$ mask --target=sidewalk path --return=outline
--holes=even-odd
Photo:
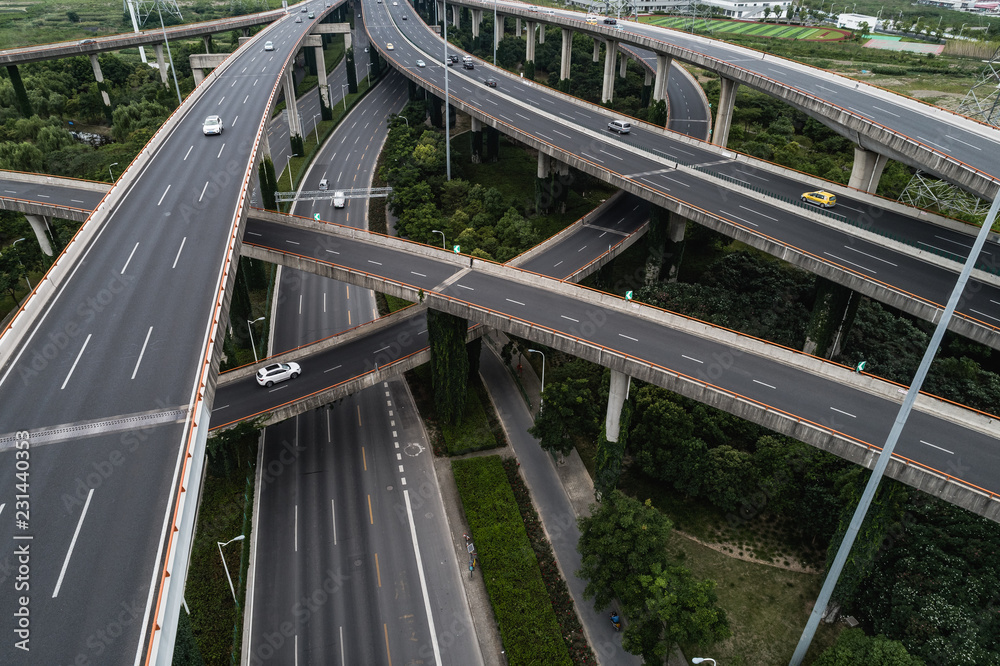
[[[553,460],[527,431],[533,423],[533,418],[513,380],[490,344],[484,344],[481,359],[480,372],[516,456],[565,580],[573,597],[588,640],[600,663],[606,665],[641,665],[641,659],[624,651],[621,646],[621,635],[614,632],[608,619],[609,609],[594,611],[593,602],[582,598],[586,582],[575,575],[581,564],[581,557],[576,548],[580,535],[575,507],[587,505],[593,499],[593,487],[587,472],[575,451],[558,473]],[[559,476],[570,477],[570,491],[574,498],[572,502]],[[524,376],[531,374],[529,365],[524,363]],[[533,405],[538,403],[536,395],[531,397]]]

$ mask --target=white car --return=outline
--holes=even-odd
[[[256,376],[256,380],[260,386],[270,387],[275,383],[298,377],[301,372],[299,364],[291,362],[289,363],[277,363],[266,366],[257,371]]]
[[[418,67],[422,68],[426,66],[426,62],[421,59],[417,59],[415,63],[417,67]]]
[[[393,6],[398,6],[398,2],[396,1],[392,2]]]
[[[334,193],[333,204],[334,208],[344,208],[346,203],[346,199],[344,191],[337,191]]]
[[[273,42],[269,41],[267,41],[264,46],[264,50],[267,51],[273,51],[274,47]]]
[[[221,135],[224,128],[224,123],[220,116],[216,115],[212,115],[207,117],[203,123],[203,135]]]
[[[391,43],[387,43],[386,47],[388,51],[393,51],[394,49],[394,47],[392,43],[390,42]]]

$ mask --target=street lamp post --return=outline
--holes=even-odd
[[[31,291],[32,287],[28,278],[27,273],[22,262],[21,262],[19,258],[19,264],[22,268],[23,274],[27,284],[29,292]],[[22,237],[16,240],[12,243],[11,247],[15,246],[18,243],[26,239]]]
[[[259,317],[258,319],[251,321],[247,320],[248,327],[248,331],[255,359],[255,363],[258,363],[259,361],[256,350],[252,335],[252,325],[257,322],[261,321],[265,319],[265,317]]]
[[[498,19],[497,4],[497,0],[494,0],[494,22],[493,39],[494,43],[493,54],[493,64],[495,68],[496,63],[498,40],[498,31],[497,27]]]
[[[347,92],[343,89],[349,89],[349,84],[341,84],[342,86],[342,90],[343,102],[345,113],[346,111],[346,96]]]
[[[543,360],[542,372],[541,383],[541,393],[544,394],[545,374],[545,363],[546,361],[544,352],[534,349],[528,349],[529,353],[537,353],[541,355]],[[543,405],[544,399],[540,396],[540,402],[539,407],[541,408]]]
[[[317,146],[319,145],[318,134],[318,123],[316,122],[316,118],[320,116],[322,114],[314,114],[313,118],[314,124],[314,129]]]
[[[241,534],[227,542],[217,542],[218,547],[224,567],[234,600],[237,606],[239,605],[236,597],[234,588],[228,568],[228,566],[222,552],[222,547],[236,541],[240,541],[244,540],[245,536]]]
[[[112,182],[115,182],[115,178],[113,174],[112,169],[113,166],[117,166],[119,163],[116,162],[109,165],[109,175],[111,179]]]
[[[367,68],[367,77],[369,85],[371,85],[371,62],[369,61],[365,63]]]
[[[442,238],[442,248],[446,250],[446,240],[444,232],[437,230],[432,230],[433,233],[440,234]]]
[[[442,4],[444,11],[444,57],[445,61],[444,74],[445,92],[444,124],[446,144],[446,180],[451,181],[450,141],[450,116],[449,69],[447,66],[448,56],[448,46],[447,27],[448,23],[447,0],[442,0]]]
[[[711,662],[712,666],[717,666],[715,660],[711,658],[692,658],[692,664],[700,664],[706,662]]]
[[[288,162],[289,178],[290,184],[289,191],[294,190],[294,186],[292,170],[292,166],[291,162],[292,158],[300,156],[301,155],[293,153],[290,157]]]
[[[401,119],[403,119],[409,129],[408,119],[404,116],[400,116],[396,116],[400,118]]]

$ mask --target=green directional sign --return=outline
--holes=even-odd
[[[633,294],[634,293],[630,290],[631,291],[626,291],[625,295],[625,299],[628,301],[632,300]]]
[[[461,251],[460,245],[453,245],[454,253],[459,254]]]
[[[866,361],[862,361],[857,364],[855,370],[858,374],[864,371],[866,365]]]
[[[320,212],[319,214],[318,212],[313,215],[315,221],[320,221]]]

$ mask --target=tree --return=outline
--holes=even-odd
[[[578,575],[586,580],[585,598],[594,598],[596,608],[605,607],[617,598],[629,605],[646,596],[639,577],[655,571],[654,565],[659,565],[661,572],[667,565],[665,545],[672,529],[672,523],[647,500],[642,503],[615,490],[604,497],[601,503],[594,507],[591,516],[578,519],[581,535],[577,548],[583,558]]]
[[[539,445],[547,451],[567,455],[573,448],[572,434],[574,429],[572,425],[577,419],[586,417],[586,413],[592,404],[593,398],[586,379],[576,379],[568,378],[564,381],[549,381],[542,395],[542,406],[529,433],[539,440]]]
[[[680,643],[704,646],[726,638],[731,634],[725,611],[717,606],[717,596],[714,590],[716,582],[696,579],[688,569],[678,566],[663,566],[656,562],[648,575],[639,575],[642,597],[624,608],[630,622],[624,632],[622,644],[627,651],[641,655],[647,663],[662,664],[674,644]]]
[[[467,395],[467,385],[469,373],[469,357],[465,347],[468,327],[468,320],[435,310],[427,310],[428,334],[431,353],[431,375],[437,416],[442,422],[460,425],[464,412]]]
[[[923,666],[924,661],[910,654],[901,642],[889,639],[881,634],[875,637],[866,636],[861,629],[846,629],[841,632],[835,644],[827,649],[813,662],[813,666],[855,666],[859,664],[877,664],[881,666]]]
[[[269,155],[265,155],[259,165],[258,172],[263,208],[270,210],[277,210],[276,196],[277,186],[275,171],[273,163]]]

